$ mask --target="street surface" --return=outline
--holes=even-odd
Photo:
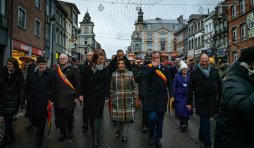
[[[144,134],[141,130],[142,123],[141,116],[142,116],[141,105],[136,112],[136,119],[134,123],[130,124],[130,127],[128,137],[129,140],[128,143],[124,143],[119,139],[115,139],[116,128],[113,124],[109,117],[108,104],[105,104],[104,113],[101,124],[100,143],[100,148],[156,148],[156,146],[148,146],[148,132]],[[186,133],[181,132],[179,125],[179,121],[174,115],[174,110],[172,110],[171,117],[166,117],[164,121],[163,134],[163,139],[160,140],[164,148],[204,148],[203,143],[198,139],[199,127],[199,116],[195,115],[191,117],[189,122],[189,126]],[[91,135],[91,130],[82,132],[82,106],[78,103],[75,109],[75,118],[74,127],[73,131],[74,135],[73,139],[69,140],[68,138],[62,142],[59,142],[60,133],[59,129],[55,128],[54,120],[54,116],[52,116],[52,123],[51,128],[50,135],[48,136],[45,129],[45,137],[43,141],[41,148],[93,148],[93,139]],[[16,137],[15,141],[11,143],[6,145],[7,148],[31,148],[35,147],[36,141],[35,135],[37,130],[34,126],[31,130],[25,130],[25,126],[30,122],[27,118],[21,117],[17,121],[13,122],[13,127]],[[214,139],[215,120],[210,119],[211,123],[211,131],[212,143]],[[4,126],[1,126],[0,129],[4,131]]]

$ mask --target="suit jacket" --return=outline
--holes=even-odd
[[[167,80],[166,84],[165,82],[159,75],[155,73],[155,71],[157,68],[153,66],[151,68],[147,65],[143,67],[142,73],[144,80],[146,80],[145,92],[144,97],[144,103],[143,110],[150,111],[155,111],[166,112],[167,110],[167,106],[168,98],[170,97],[174,97],[173,86],[173,84],[171,78],[170,70],[165,66],[161,64],[160,71],[166,76]],[[167,88],[169,91],[169,95],[168,97],[168,93]]]

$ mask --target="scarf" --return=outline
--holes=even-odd
[[[210,63],[207,69],[202,68],[199,63],[198,66],[198,67],[204,75],[208,78],[209,78],[209,74],[211,69],[211,66]]]
[[[68,63],[64,66],[60,66],[61,70],[63,70],[67,67],[68,67],[72,64]]]
[[[254,74],[254,70],[249,69],[251,68],[251,66],[244,62],[241,62],[240,65],[244,67],[248,70],[248,74],[251,76],[253,76]]]
[[[93,74],[94,73],[98,70],[102,70],[103,68],[103,63],[102,65],[98,65],[94,63],[92,67]]]

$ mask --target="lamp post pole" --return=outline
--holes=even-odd
[[[51,68],[53,68],[53,59],[54,55],[53,57],[54,53],[54,33],[56,20],[54,16],[54,14],[50,19],[52,27],[52,45],[51,58]]]

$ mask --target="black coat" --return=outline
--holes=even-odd
[[[139,93],[137,94],[139,94],[139,98],[142,99],[144,98],[144,96],[146,89],[146,80],[143,79],[143,77],[142,70],[145,65],[141,68],[140,69],[140,70],[137,75],[136,75],[134,79],[136,83],[140,84],[138,85],[138,89]]]
[[[178,74],[178,71],[176,66],[175,66],[171,68],[170,67],[171,79],[173,83],[174,81],[175,75]]]
[[[142,70],[142,72],[144,80],[146,80],[146,85],[145,89],[146,89],[144,96],[144,103],[143,110],[150,111],[155,111],[166,112],[167,110],[167,104],[169,96],[172,97],[174,97],[173,86],[173,84],[171,80],[171,77],[169,69],[165,66],[161,64],[161,69],[160,67],[161,72],[165,75],[167,79],[167,83],[165,83],[165,81],[155,73],[156,67],[152,66],[151,69],[147,64]],[[169,91],[169,95],[168,97],[167,89],[167,87]]]
[[[190,72],[190,77],[188,89],[186,105],[192,105],[193,103],[193,92],[194,94],[196,113],[199,115],[204,115],[211,116],[217,113],[218,111],[218,104],[220,100],[217,100],[217,96],[218,94],[218,99],[220,99],[222,90],[222,83],[217,69],[213,68],[211,68],[209,76],[209,78],[207,78],[199,68],[198,68]]]
[[[80,72],[79,70],[80,74],[80,79],[82,79],[84,70],[85,70],[86,66],[90,65],[88,63],[90,62],[84,62],[86,63],[81,66],[80,67]]]
[[[25,105],[24,96],[24,78],[22,70],[19,68],[15,68],[15,71],[11,74],[11,78],[8,77],[9,75],[7,67],[6,66],[2,68],[0,72],[0,96],[1,104],[4,110],[5,114],[10,114],[12,115],[17,114],[20,105]]]
[[[140,67],[138,65],[134,64],[129,66],[131,67],[130,68],[134,76],[135,77],[139,71],[140,69]]]
[[[95,73],[88,67],[86,67],[84,73],[83,72],[83,77],[81,81],[80,89],[80,95],[84,97],[84,104],[85,106],[88,110],[88,116],[92,118],[100,118],[102,117],[105,101],[106,97],[108,100],[110,96],[110,84],[107,71],[106,68],[103,68],[103,70],[96,71]]]
[[[49,100],[51,102],[55,102],[56,82],[55,75],[47,68],[40,77],[38,71],[38,70],[30,75],[26,85],[27,93],[27,102],[26,113],[25,117],[28,118],[47,118],[48,116],[47,108]]]
[[[77,106],[74,99],[78,99],[79,95],[78,96],[78,91],[80,83],[79,72],[77,68],[71,65],[68,66],[67,66],[60,70],[62,71],[62,72],[66,77],[75,89],[74,91],[69,85],[68,85],[63,81],[58,72],[58,68],[54,69],[53,72],[55,74],[56,78],[56,100],[54,106],[56,108],[69,108]]]
[[[108,67],[108,73],[109,79],[111,82],[111,78],[113,73],[114,72],[118,69],[117,64],[117,56],[115,56],[115,58],[111,61],[109,66]],[[130,63],[126,57],[124,55],[124,58],[123,58],[125,62],[126,66],[126,68],[130,71],[131,71],[130,64]]]
[[[247,70],[240,65],[239,61],[237,61],[229,68],[228,75],[223,84],[222,95],[221,103],[216,126],[215,136],[215,140],[214,144],[216,148],[254,148],[254,125],[253,127],[254,121],[254,78],[249,76]]]

